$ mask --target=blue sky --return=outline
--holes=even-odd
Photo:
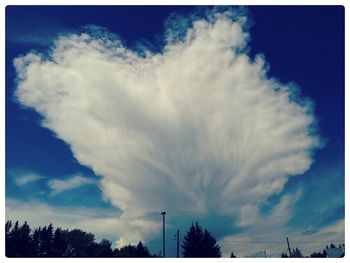
[[[197,221],[217,237],[225,254],[235,251],[239,257],[260,250],[266,250],[274,257],[285,249],[284,239],[287,234],[293,241],[324,240],[344,241],[344,8],[339,6],[309,7],[251,7],[244,8],[144,7],[21,7],[7,6],[6,14],[6,219],[29,221],[33,226],[53,222],[55,226],[83,228],[96,234],[97,238],[105,237],[120,245],[142,239],[154,254],[161,250],[161,210],[167,211],[167,250],[170,256],[175,256],[173,235],[178,227],[183,235],[193,221]],[[306,246],[292,242],[306,251],[322,249],[325,243],[311,243]],[[274,247],[267,243],[256,245],[255,241],[277,241],[282,242]],[[243,240],[248,242],[242,247],[232,241]],[[41,216],[29,213],[34,209],[41,209]]]

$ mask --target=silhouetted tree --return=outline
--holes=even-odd
[[[6,240],[6,250],[5,252],[7,257],[21,257],[20,252],[18,249],[18,248],[20,244],[20,235],[19,224],[17,220],[12,228],[11,229],[12,224],[10,221],[6,227],[5,225],[5,231],[7,227],[8,228],[7,232],[8,232]]]
[[[287,254],[284,252],[282,252],[281,257],[282,258],[289,258]]]
[[[143,246],[142,242],[140,241],[137,246],[130,245],[130,244],[125,246],[121,248],[117,254],[117,257],[133,257],[137,258],[146,257],[150,257],[152,256],[149,252],[147,247]]]
[[[9,219],[5,224],[5,253],[8,258],[10,256],[12,251],[11,250],[12,246],[11,248],[12,243],[11,236],[12,223]]]
[[[313,258],[323,258],[326,256],[322,253],[318,252],[315,252],[311,254],[310,257]]]
[[[129,245],[123,246],[125,247],[120,248],[119,253],[118,252],[117,257],[135,257],[136,253],[136,247],[131,245],[130,243]]]
[[[232,252],[231,253],[230,258],[236,258],[235,254]]]
[[[322,254],[323,254],[324,257],[327,257],[327,254],[325,249],[324,249]]]
[[[28,257],[31,256],[32,250],[33,250],[31,246],[32,246],[31,237],[31,230],[29,226],[26,221],[25,221],[23,225],[19,228],[19,236],[18,245],[17,249],[20,256],[24,257]]]
[[[202,257],[209,258],[214,258],[221,257],[221,254],[220,247],[217,243],[216,239],[213,237],[210,234],[205,228],[202,241],[202,248],[201,246],[202,253]]]
[[[296,248],[292,250],[292,257],[295,258],[302,258],[304,257],[302,253],[299,248],[296,247]]]
[[[217,243],[215,238],[211,236],[211,235],[206,229],[203,233],[203,229],[199,225],[197,221],[196,224],[191,226],[187,232],[182,246],[184,252],[182,252],[184,257],[221,257],[221,253],[219,245]]]
[[[40,254],[41,241],[40,237],[41,229],[39,226],[39,228],[34,230],[34,234],[33,232],[31,243],[32,241],[32,246],[31,246],[33,250],[31,254],[32,257],[38,257]]]
[[[58,228],[54,231],[52,224],[36,229],[32,233],[30,228],[26,221],[20,228],[17,220],[13,226],[11,221],[7,221],[5,224],[6,256],[9,257],[152,257],[147,247],[140,241],[137,246],[128,245],[120,249],[112,249],[112,243],[105,239],[98,243],[94,242],[94,236],[92,233],[88,233],[79,229],[65,230]]]
[[[66,230],[62,232],[65,242],[66,242],[68,251],[66,256],[85,257],[89,256],[88,255],[88,251],[92,246],[94,242],[94,236],[92,233],[88,233],[79,229],[74,229],[70,231]]]
[[[327,256],[326,249],[333,249],[336,248],[336,245],[332,243],[331,244],[330,246],[327,245],[325,250],[324,248],[321,254],[321,252],[313,252],[310,256],[310,257],[315,258],[326,258]],[[343,249],[345,248],[344,244],[340,245],[338,247]],[[340,255],[342,257],[346,254],[342,253],[344,254]]]
[[[200,257],[200,244],[202,239],[203,233],[203,232],[202,228],[198,225],[197,221],[196,224],[191,226],[189,230],[188,230],[184,239],[182,247],[183,249],[183,256],[186,257]]]
[[[40,256],[47,257],[51,257],[53,256],[52,252],[53,234],[53,227],[51,223],[47,227],[45,226],[43,227],[40,233],[41,244],[40,251]]]
[[[143,246],[142,242],[140,241],[137,246],[136,249],[137,257],[149,257],[151,256],[149,252],[147,247]]]
[[[56,257],[61,256],[65,253],[67,248],[67,244],[65,240],[64,241],[63,231],[60,229],[62,228],[57,228],[54,233],[53,235],[52,250],[52,256]]]
[[[92,243],[91,247],[90,247],[88,255],[94,257],[113,257],[114,255],[113,251],[111,247],[112,243],[109,241],[105,239],[104,239],[99,243]]]
[[[9,219],[5,224],[5,230],[6,238],[10,233],[12,225],[12,223]]]

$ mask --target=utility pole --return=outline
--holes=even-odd
[[[266,255],[266,251],[264,249],[264,253],[265,259],[267,256]]]
[[[177,235],[177,247],[176,254],[178,259],[179,257],[179,228],[177,231],[176,237]]]
[[[165,216],[166,212],[164,210],[163,212],[161,212],[162,217],[163,215],[163,256],[165,259]]]
[[[289,242],[288,237],[286,237],[288,248],[290,257],[291,259],[292,255]]]

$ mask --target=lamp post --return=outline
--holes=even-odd
[[[163,212],[161,212],[162,217],[163,215],[163,256],[165,259],[165,217],[166,213],[164,210]]]
[[[176,234],[177,240],[177,246],[176,253],[178,259],[179,257],[179,229],[178,229]]]

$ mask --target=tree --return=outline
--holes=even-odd
[[[53,256],[52,252],[53,234],[53,227],[51,223],[50,223],[48,227],[44,226],[41,231],[40,235],[41,243],[40,252],[40,256],[46,257],[50,257]]]
[[[53,235],[52,250],[52,254],[54,257],[61,256],[65,253],[67,248],[67,244],[65,240],[64,241],[63,233],[61,229],[62,228],[57,228],[54,233]]]
[[[325,249],[324,248],[322,255],[323,253],[323,257],[327,257],[327,254]]]
[[[9,220],[8,220],[5,225],[5,253],[7,257],[10,257],[12,251],[11,250],[11,238],[12,222]]]
[[[111,247],[112,243],[109,241],[105,239],[103,239],[100,243],[96,243],[94,242],[89,250],[92,253],[89,253],[89,256],[98,257],[113,257],[114,255],[113,251]]]
[[[19,224],[17,220],[12,228],[11,227],[12,223],[10,222],[9,221],[7,225],[5,225],[5,231],[7,231],[6,245],[5,254],[6,252],[6,257],[19,257],[21,256],[17,248],[19,247],[20,239],[20,237]]]
[[[318,252],[315,252],[311,254],[310,257],[313,258],[323,258],[326,256],[322,253]]]
[[[236,257],[232,251],[230,257],[231,258],[236,258]]]
[[[184,239],[182,247],[183,249],[183,256],[186,257],[200,257],[200,245],[203,233],[203,229],[199,226],[197,222],[195,223],[197,224],[191,226],[189,230],[188,230]]]
[[[221,254],[220,247],[217,243],[216,239],[213,237],[212,237],[210,233],[205,229],[202,241],[202,249],[201,247],[202,253],[202,257],[210,258],[214,258],[221,257]]]
[[[282,252],[281,257],[282,258],[289,258],[287,254],[284,252]]]
[[[117,254],[117,257],[130,257],[141,258],[152,257],[152,256],[149,252],[147,247],[143,246],[142,242],[140,241],[137,246],[134,246],[130,244],[125,246],[121,248]]]
[[[82,230],[78,229],[74,229],[70,231],[67,230],[62,232],[63,236],[68,248],[69,252],[67,256],[70,255],[78,257],[87,257],[89,253],[89,248],[90,250],[94,242],[94,236],[92,233],[88,233]]]
[[[292,257],[295,258],[302,258],[304,257],[302,253],[299,248],[295,247],[297,248],[293,249],[292,253]]]
[[[151,256],[149,252],[147,247],[143,246],[142,242],[140,241],[137,246],[136,249],[137,257],[149,257]]]
[[[5,230],[6,238],[10,233],[12,225],[12,221],[8,220],[5,224]]]
[[[7,221],[5,224],[6,256],[9,257],[155,257],[155,255],[151,255],[147,247],[140,241],[137,246],[128,245],[120,249],[112,249],[112,244],[109,240],[105,239],[98,243],[94,242],[94,236],[92,233],[88,233],[79,229],[65,230],[58,228],[54,231],[52,224],[36,229],[32,232],[26,221],[20,228],[17,220],[13,226],[11,221]]]
[[[117,257],[134,257],[136,254],[136,247],[131,245],[131,244],[124,246],[120,248],[119,253],[118,252]]]
[[[219,245],[217,243],[215,238],[211,236],[211,234],[206,229],[203,233],[203,229],[199,225],[197,221],[196,224],[191,226],[187,232],[182,246],[183,250],[183,257],[221,257],[221,253]]]
[[[25,221],[23,225],[19,228],[19,238],[17,250],[18,250],[19,256],[23,257],[27,257],[31,256],[31,253],[33,249],[31,247],[32,243],[31,241],[32,239],[31,234],[31,230],[29,226],[26,221]]]
[[[41,232],[41,228],[40,227],[37,229],[35,229],[33,234],[32,235],[32,241],[31,239],[32,244],[31,247],[33,251],[32,251],[31,255],[32,257],[36,257],[40,256],[41,241],[40,236]]]

